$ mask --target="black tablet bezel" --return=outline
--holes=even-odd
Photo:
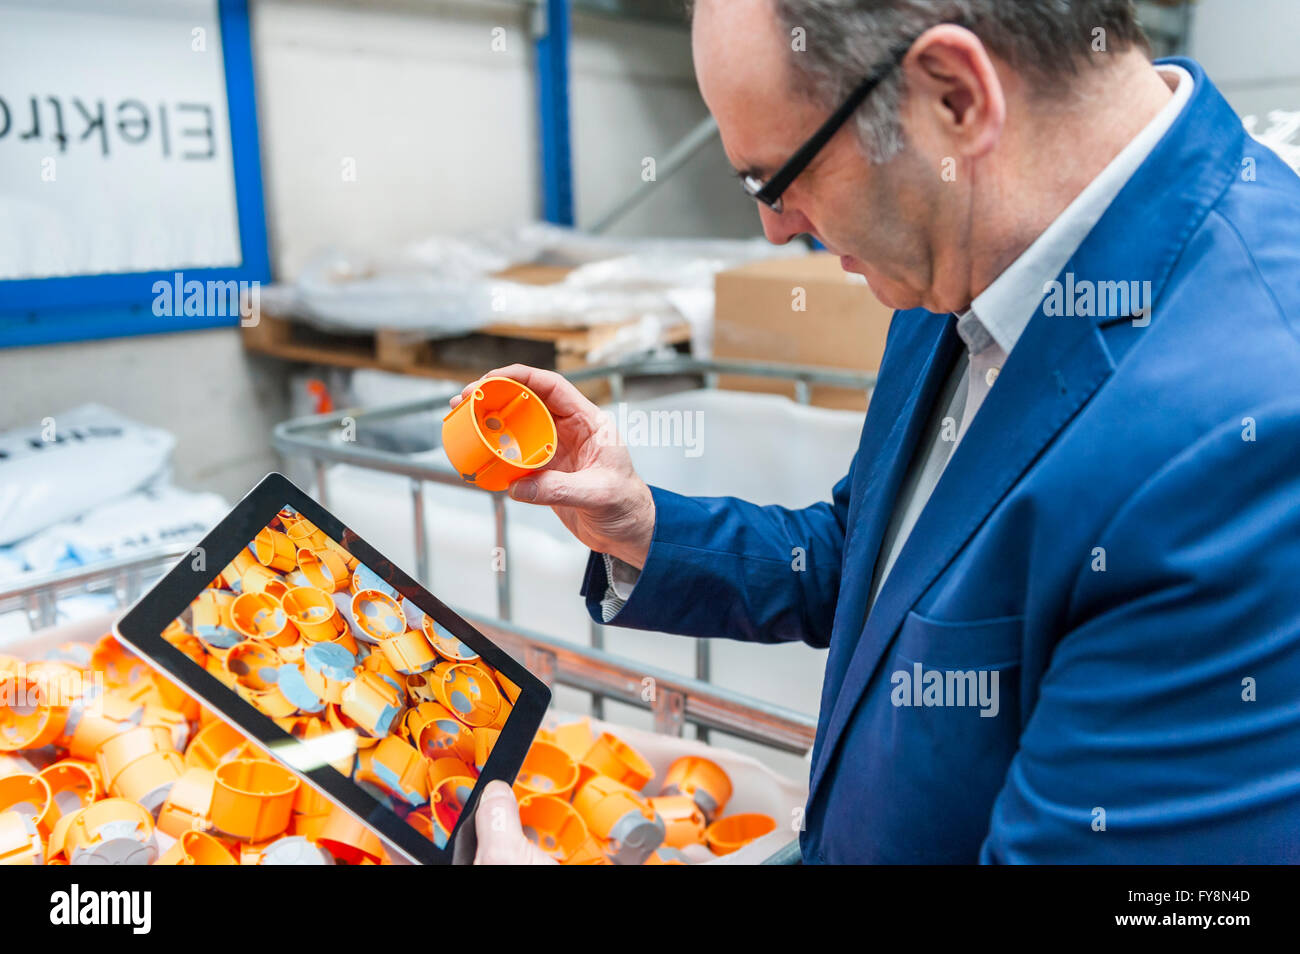
[[[129,610],[114,626],[115,635],[152,665],[192,693],[242,733],[275,754],[277,746],[296,739],[162,637],[162,633],[285,506],[291,507],[344,547],[405,598],[449,631],[520,688],[519,696],[445,847],[438,848],[382,802],[327,764],[308,771],[285,765],[372,829],[410,861],[421,864],[449,864],[468,820],[472,832],[472,817],[484,783],[497,778],[512,784],[550,702],[550,688],[281,474],[271,473],[256,485],[216,527]]]

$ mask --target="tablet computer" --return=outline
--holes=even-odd
[[[473,811],[483,786],[492,778],[513,782],[551,698],[547,686],[283,476],[270,473],[212,531],[117,622],[114,635],[230,724],[385,840],[398,856],[414,863],[435,864],[472,857]]]

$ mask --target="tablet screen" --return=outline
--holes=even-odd
[[[305,772],[330,764],[440,848],[445,846],[520,693],[518,686],[402,595],[373,570],[292,507],[283,507],[165,630],[162,637],[299,741],[286,759]]]

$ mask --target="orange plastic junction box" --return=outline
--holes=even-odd
[[[443,418],[442,443],[448,458],[465,481],[488,491],[502,491],[513,481],[543,467],[553,459],[557,445],[557,432],[553,418],[543,402],[526,386],[509,378],[494,376],[481,380],[467,399],[463,400]]]

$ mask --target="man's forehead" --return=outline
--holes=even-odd
[[[807,122],[810,105],[795,89],[790,58],[793,54],[769,0],[698,0],[692,30],[693,57],[701,95],[718,123],[731,164],[741,172],[769,173],[783,161]]]

